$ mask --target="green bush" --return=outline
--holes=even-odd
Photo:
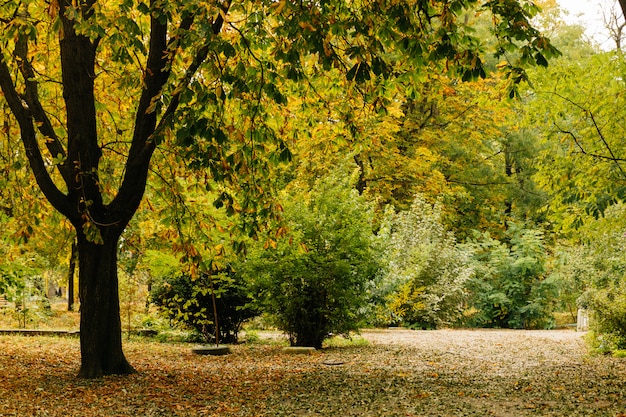
[[[623,220],[623,207],[619,205],[607,211],[605,218],[598,220],[596,224],[590,225],[587,231],[593,238],[586,239],[586,242],[569,249],[569,262],[558,269],[565,289],[577,295],[576,306],[590,310],[590,330],[587,339],[595,350],[604,353],[608,353],[626,348],[626,257],[624,249],[626,243],[626,235],[622,226]]]
[[[542,231],[527,229],[511,223],[506,233],[507,243],[500,242],[484,234],[470,244],[474,253],[474,265],[475,273],[470,282],[469,287],[472,293],[471,306],[478,312],[471,317],[469,324],[473,326],[486,327],[519,328],[550,328],[554,326],[553,311],[558,290],[555,278],[548,275],[546,270],[547,254]]]
[[[160,311],[170,319],[193,329],[207,342],[214,340],[215,334],[212,287],[215,292],[220,343],[237,343],[238,333],[244,321],[255,316],[257,312],[250,307],[251,300],[244,285],[236,281],[236,277],[232,270],[227,270],[212,275],[202,274],[194,280],[188,274],[180,273],[164,277],[152,287],[151,298]]]
[[[592,317],[591,321],[596,341],[591,344],[601,350],[609,351],[626,349],[626,283],[622,282],[618,284],[612,284],[603,289],[590,292],[587,295],[588,306],[592,313]]]
[[[458,245],[452,233],[447,232],[441,221],[442,214],[440,205],[431,205],[420,196],[416,196],[410,210],[404,212],[388,214],[387,223],[381,231],[381,235],[388,235],[385,256],[386,267],[378,284],[376,295],[378,308],[376,320],[378,324],[391,325],[404,325],[414,328],[431,329],[454,323],[463,315],[463,302],[466,296],[465,285],[473,270],[469,264],[470,253]]]
[[[251,279],[255,279],[257,291],[257,301],[262,310],[272,316],[276,326],[287,333],[293,346],[307,346],[322,347],[322,342],[332,334],[346,334],[358,328],[364,318],[365,304],[368,298],[368,286],[377,270],[377,253],[374,249],[374,235],[372,231],[373,213],[371,205],[352,188],[352,178],[344,175],[333,175],[318,182],[308,195],[301,192],[289,198],[284,207],[284,215],[291,233],[290,237],[269,245],[264,249],[259,247],[254,250],[244,267]]]

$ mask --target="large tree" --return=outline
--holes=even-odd
[[[273,206],[254,204],[263,194],[256,180],[266,177],[273,162],[287,155],[285,139],[294,135],[283,130],[290,116],[267,110],[287,103],[284,91],[298,91],[287,86],[306,81],[309,76],[334,69],[345,73],[346,95],[361,94],[366,104],[387,93],[393,85],[406,86],[418,81],[427,64],[435,63],[468,79],[483,75],[480,41],[473,36],[465,15],[481,10],[491,11],[501,56],[519,50],[515,60],[504,65],[514,82],[525,78],[519,66],[530,62],[544,65],[555,50],[528,22],[538,10],[531,1],[499,0],[480,2],[476,0],[398,1],[259,1],[117,0],[113,1],[79,0],[29,1],[7,0],[0,7],[0,88],[14,118],[35,180],[50,204],[70,220],[77,232],[79,259],[79,295],[81,303],[81,377],[133,372],[122,351],[117,272],[118,240],[141,202],[155,149],[174,149],[224,187],[216,204],[247,215],[252,234],[258,218]],[[234,204],[232,190],[239,187],[249,196]]]

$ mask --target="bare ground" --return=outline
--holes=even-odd
[[[331,348],[309,355],[287,355],[275,344],[234,345],[232,355],[220,357],[198,356],[191,353],[188,345],[133,341],[126,343],[127,356],[139,372],[133,375],[90,381],[75,379],[79,358],[78,339],[0,336],[0,416],[328,416],[626,416],[626,359],[589,355],[580,334],[570,330],[544,331],[468,330],[415,331],[390,330],[386,331],[364,331],[363,336],[370,344]]]

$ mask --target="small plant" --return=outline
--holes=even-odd
[[[258,332],[254,330],[247,330],[246,329],[245,334],[246,343],[255,344],[260,342],[260,337]]]
[[[595,330],[591,330],[585,335],[585,339],[595,353],[605,355],[609,355],[617,351],[621,350],[619,346],[623,346],[623,342],[615,335],[611,333],[599,333]]]
[[[612,352],[612,356],[618,358],[626,358],[626,350],[622,350],[624,349],[620,350],[616,350]]]
[[[166,317],[178,323],[183,324],[192,329],[206,342],[214,341],[215,333],[213,302],[213,295],[215,295],[220,342],[229,343],[237,342],[239,332],[244,321],[253,317],[258,313],[250,307],[251,300],[248,296],[245,287],[237,282],[234,272],[229,269],[225,271],[218,271],[212,275],[202,274],[194,280],[189,274],[180,273],[162,278],[160,283],[154,285],[151,292],[152,300]]]
[[[324,343],[326,347],[330,348],[334,348],[355,347],[368,346],[369,342],[360,335],[353,335],[351,334],[347,336],[335,336],[327,339]]]

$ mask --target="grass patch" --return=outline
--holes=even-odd
[[[369,342],[360,335],[357,334],[353,335],[349,335],[348,337],[342,336],[335,336],[326,340],[324,343],[324,348],[332,348],[355,347],[359,347],[368,346]]]

